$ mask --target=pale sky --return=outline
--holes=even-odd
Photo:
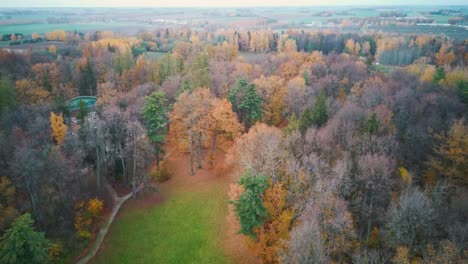
[[[139,7],[143,6],[158,7],[227,7],[250,6],[325,6],[348,5],[383,5],[387,6],[394,5],[428,5],[428,3],[431,5],[467,5],[468,1],[466,0],[377,0],[292,0],[204,0],[15,0],[0,0],[0,7]]]

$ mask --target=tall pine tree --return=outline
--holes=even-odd
[[[235,211],[239,218],[241,227],[240,233],[254,237],[256,236],[253,229],[261,226],[268,215],[267,210],[263,204],[262,198],[264,192],[268,187],[268,181],[266,177],[262,175],[252,175],[252,172],[248,171],[239,179],[239,185],[243,186],[245,191],[243,193],[237,201],[231,201],[235,207]]]
[[[164,92],[153,92],[150,96],[146,96],[144,101],[143,112],[146,121],[147,133],[148,137],[155,147],[156,161],[158,169],[160,160],[159,157],[161,151],[161,147],[164,141],[166,134],[166,128],[168,121],[167,113],[167,109],[165,103],[165,96]]]
[[[79,88],[79,91],[80,95],[84,95],[95,96],[96,94],[97,84],[97,80],[93,69],[91,64],[89,60],[88,60],[85,67],[81,67],[80,70],[80,76],[78,84]]]
[[[26,213],[15,220],[10,229],[7,230],[3,236],[0,245],[0,263],[11,264],[15,264],[38,263],[36,264],[48,263],[48,251],[51,245],[49,241],[45,238],[44,233],[34,231],[33,222],[29,213]]]
[[[370,134],[377,134],[379,127],[379,125],[376,114],[374,111],[368,118],[365,122],[364,127],[365,131]]]
[[[308,128],[313,124],[313,119],[312,112],[309,107],[305,109],[301,116],[299,123],[299,130],[300,130],[302,134],[304,134],[306,133]]]
[[[328,113],[326,100],[327,100],[326,96],[324,91],[322,91],[318,97],[317,101],[314,108],[312,115],[312,120],[313,124],[319,127],[323,125],[327,122],[328,118]]]
[[[0,80],[0,114],[1,114],[3,110],[10,107],[15,105],[16,100],[14,99],[16,98],[15,89],[12,83],[9,79],[5,77],[1,77]]]
[[[254,84],[249,84],[244,80],[239,80],[236,86],[232,87],[228,95],[228,99],[233,106],[233,110],[237,113],[246,130],[262,117],[262,104],[261,99],[257,92]]]

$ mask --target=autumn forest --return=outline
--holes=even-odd
[[[0,47],[0,263],[350,263],[468,263],[468,53],[467,13],[445,10],[457,24],[444,25],[449,33],[413,30],[424,27],[405,14],[381,12],[368,18],[331,11],[329,23],[310,26],[284,21],[290,10],[235,9],[236,14],[217,21],[218,10],[201,10],[174,9],[142,28],[137,16],[150,17],[150,12],[132,10],[119,13],[127,28],[70,28],[43,30],[31,23],[31,32],[4,32]],[[0,10],[0,29],[18,21],[34,12]],[[41,25],[65,23],[65,14]],[[182,23],[174,17],[182,17],[188,21]],[[396,28],[386,31],[388,23]]]

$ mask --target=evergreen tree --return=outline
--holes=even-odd
[[[48,263],[48,251],[51,245],[49,241],[45,238],[44,233],[34,231],[33,222],[29,213],[23,215],[18,217],[13,223],[10,229],[5,232],[0,243],[0,263],[9,264],[35,264]]]
[[[0,80],[0,114],[1,114],[3,110],[9,107],[14,106],[16,101],[15,98],[16,98],[15,89],[11,81],[5,77],[1,77]]]
[[[94,71],[91,64],[89,60],[88,61],[85,67],[81,67],[80,70],[80,76],[78,84],[79,88],[79,91],[80,95],[89,95],[91,96],[96,95],[97,83],[97,79],[96,79]]]
[[[243,110],[245,113],[246,119],[246,123],[248,126],[253,125],[256,121],[261,119],[262,113],[261,100],[259,95],[257,94],[255,85],[253,84],[249,84],[246,89],[244,98],[243,102],[239,105],[239,108]]]
[[[312,111],[309,109],[311,108],[306,108],[302,114],[299,123],[299,128],[302,134],[304,134],[306,133],[308,128],[313,124],[313,120]]]
[[[463,80],[462,80],[457,83],[457,93],[461,101],[465,103],[466,104],[468,104],[468,82]]]
[[[306,87],[307,86],[310,86],[311,84],[311,82],[309,76],[307,72],[304,72],[303,74],[303,78],[305,82]]]
[[[266,209],[263,204],[262,197],[264,192],[268,187],[268,181],[266,177],[262,175],[252,175],[252,172],[246,172],[239,181],[239,185],[243,186],[244,191],[237,201],[231,201],[235,207],[235,211],[240,219],[241,229],[239,232],[246,235],[250,235],[251,237],[255,237],[255,234],[253,230],[254,227],[259,227],[262,225],[268,214]]]
[[[238,105],[240,104],[240,98],[238,98],[241,90],[244,90],[247,85],[248,84],[246,80],[240,79],[242,80],[238,80],[236,85],[229,90],[228,99],[231,103],[234,111],[239,114],[240,109],[239,111]]]
[[[327,122],[328,118],[328,114],[326,100],[326,96],[324,91],[322,91],[319,96],[315,105],[312,115],[312,123],[318,127],[319,127],[323,125]]]
[[[261,119],[262,113],[262,103],[260,97],[257,93],[256,88],[254,84],[248,84],[246,80],[239,80],[235,86],[231,88],[228,95],[228,99],[231,103],[234,111],[238,114],[240,121],[244,124],[245,128],[247,128],[254,124],[257,121]]]
[[[300,125],[300,120],[298,120],[294,112],[289,119],[289,123],[288,125],[284,130],[286,134],[290,134],[294,131],[298,129],[299,129]]]
[[[375,112],[371,114],[365,122],[364,127],[365,131],[370,134],[374,134],[378,133],[379,125],[376,114]]]
[[[446,77],[445,68],[443,67],[436,67],[436,69],[435,73],[433,77],[433,83],[437,84],[438,83]]]
[[[167,109],[165,103],[165,96],[164,92],[153,92],[150,96],[146,96],[144,101],[143,112],[146,121],[147,133],[148,137],[155,146],[155,150],[157,167],[159,168],[159,155],[161,151],[161,147],[164,141],[166,134],[166,128],[168,121],[167,113]]]
[[[50,77],[48,73],[45,73],[44,77],[43,78],[43,86],[47,91],[52,92],[53,88],[52,89],[52,85],[50,81]]]
[[[77,116],[77,120],[78,118],[80,124],[83,124],[88,113],[85,103],[82,99],[81,101],[80,99],[78,112]]]
[[[70,117],[71,113],[71,112],[66,102],[63,97],[64,96],[58,95],[55,100],[55,104],[56,112],[61,113],[62,113],[64,117]]]

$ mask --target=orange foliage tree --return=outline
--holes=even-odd
[[[97,198],[94,198],[87,201],[87,202],[83,201],[79,201],[75,206],[76,213],[74,226],[76,231],[77,231],[79,236],[86,239],[91,236],[90,229],[95,220],[99,217],[103,210],[103,201]]]
[[[65,31],[63,30],[54,30],[56,31],[48,32],[46,34],[46,38],[49,40],[62,41],[66,41],[67,37],[67,35]]]
[[[436,138],[440,143],[435,149],[436,156],[429,161],[429,167],[434,171],[447,178],[449,182],[457,186],[468,186],[468,127],[463,120],[458,120],[453,125],[446,135],[435,135]]]
[[[267,77],[262,76],[254,81],[258,92],[263,102],[263,111],[262,116],[264,121],[268,124],[276,126],[280,124],[283,119],[283,114],[285,106],[284,98],[287,92],[285,85],[285,81],[280,77],[274,75]]]
[[[170,135],[174,137],[178,142],[180,147],[184,148],[188,147],[190,152],[190,163],[191,175],[194,175],[194,168],[193,168],[195,153],[195,146],[197,149],[198,168],[202,168],[202,155],[203,139],[206,138],[212,127],[212,119],[210,114],[212,107],[213,96],[208,88],[198,88],[192,92],[188,90],[179,95],[170,118],[171,122],[170,131]]]
[[[262,226],[254,230],[257,236],[256,251],[257,256],[259,257],[260,263],[279,263],[279,258],[278,254],[279,250],[285,248],[284,241],[289,239],[289,229],[293,215],[293,212],[286,207],[286,198],[287,192],[280,183],[276,183],[270,188],[265,191],[263,198],[263,204],[267,210],[269,217]]]
[[[212,150],[214,153],[216,146],[217,142],[217,138],[219,135],[231,140],[233,140],[243,131],[243,126],[239,122],[237,116],[232,109],[232,104],[226,99],[214,99],[212,102],[211,116],[212,120]]]
[[[453,50],[449,52],[449,47],[447,44],[443,44],[440,49],[438,53],[435,55],[437,63],[437,65],[442,66],[450,65],[455,59],[455,55],[453,51]]]

